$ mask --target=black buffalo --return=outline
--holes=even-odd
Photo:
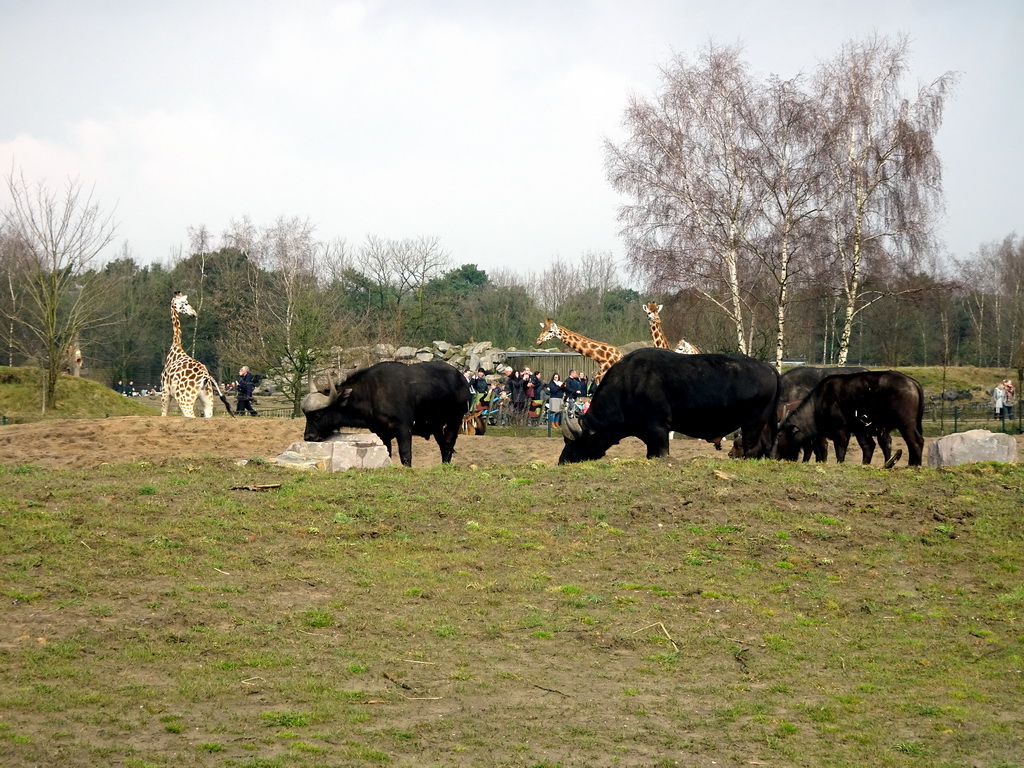
[[[429,362],[407,365],[396,362],[383,362],[356,371],[339,382],[332,381],[327,391],[311,392],[302,400],[302,410],[306,417],[305,441],[322,442],[341,427],[365,428],[379,436],[392,456],[392,440],[397,439],[401,464],[412,466],[412,436],[434,437],[440,449],[442,462],[450,464],[464,413],[468,411],[469,391],[465,377],[455,368],[443,362]]]
[[[867,372],[867,368],[854,366],[844,367],[797,366],[787,371],[781,375],[781,400],[786,403],[795,400],[801,400],[823,379],[828,376],[848,373]]]
[[[781,375],[781,391],[780,402],[787,404],[784,411],[780,406],[779,419],[780,423],[786,415],[826,377],[832,375],[866,372],[867,368],[854,366],[839,367],[796,366]],[[826,461],[828,452],[828,440],[822,435],[813,445],[809,442],[803,446],[803,461],[808,461],[813,450],[816,461],[820,463]],[[890,458],[891,444],[888,432],[877,435],[886,460]]]
[[[909,450],[908,463],[913,467],[921,464],[924,444],[922,425],[924,402],[921,386],[916,380],[896,371],[877,371],[836,375],[825,377],[783,421],[779,428],[776,453],[780,459],[795,460],[802,448],[824,438],[833,440],[837,462],[844,461],[851,434],[856,438],[862,447],[864,464],[870,464],[875,445],[874,436],[884,434],[886,440],[893,429],[899,430]]]
[[[593,398],[588,412],[577,422],[572,419],[563,419],[564,448],[559,459],[560,464],[600,458],[612,446],[629,436],[637,436],[647,445],[647,458],[666,456],[669,451],[669,431],[677,431],[699,439],[711,440],[740,428],[749,437],[743,447],[746,457],[769,456],[776,431],[775,411],[779,394],[779,376],[770,365],[739,354],[680,355],[660,348],[643,348],[627,355],[610,368]]]

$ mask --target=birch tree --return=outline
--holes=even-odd
[[[636,270],[649,276],[656,288],[693,289],[724,312],[734,326],[737,349],[747,352],[750,320],[745,286],[757,271],[744,246],[762,213],[761,189],[754,182],[749,166],[756,136],[749,126],[748,111],[754,81],[737,48],[709,46],[694,63],[679,55],[662,72],[662,91],[650,100],[632,95],[623,121],[629,136],[621,143],[605,142],[608,174],[614,188],[633,200],[620,211],[629,259]]]
[[[823,202],[829,213],[837,279],[843,300],[842,317],[837,363],[843,366],[847,361],[855,319],[867,306],[890,293],[880,280],[873,289],[865,290],[864,279],[867,270],[879,275],[893,269],[912,269],[916,260],[932,246],[935,218],[942,208],[941,164],[934,140],[942,120],[945,101],[956,81],[956,73],[947,73],[905,97],[903,82],[907,75],[909,50],[906,35],[893,39],[877,35],[846,44],[835,58],[822,64],[817,73],[817,96],[825,145],[832,149],[827,158],[831,187]]]
[[[775,331],[775,362],[780,368],[785,354],[788,309],[795,282],[801,277],[803,254],[815,248],[820,215],[823,145],[813,129],[816,110],[798,80],[785,81],[772,77],[760,93],[752,96],[749,124],[757,136],[757,158],[750,165],[750,173],[758,179],[762,190],[763,216],[747,244],[751,252],[765,266],[763,273],[774,287],[773,295],[764,300],[774,299]]]

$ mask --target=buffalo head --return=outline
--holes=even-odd
[[[306,418],[306,425],[304,435],[304,440],[310,442],[318,442],[326,440],[340,425],[338,414],[339,409],[344,406],[345,400],[352,390],[347,388],[339,390],[338,386],[345,381],[344,377],[336,384],[333,377],[329,377],[329,387],[326,393],[318,390],[311,384],[311,391],[301,400],[301,409]]]
[[[790,461],[796,461],[808,438],[796,424],[785,421],[779,426],[775,447],[775,458]]]
[[[567,414],[563,414],[561,426],[561,431],[564,438],[564,447],[559,459],[559,464],[575,463],[590,460],[598,459],[604,456],[611,444],[610,441],[598,439],[594,432],[583,425],[582,421]]]

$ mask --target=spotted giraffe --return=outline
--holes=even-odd
[[[663,305],[648,302],[642,306],[648,317],[651,329],[652,337],[656,347],[667,349],[670,348],[661,326],[660,315]],[[673,350],[677,353],[684,354],[699,354],[700,350],[694,345],[682,338]]]
[[[565,345],[596,361],[601,368],[603,374],[624,355],[617,347],[585,337],[558,325],[552,319],[547,319],[541,326],[542,330],[534,346],[539,346],[550,339],[559,338]]]
[[[197,400],[201,403],[204,417],[209,418],[213,416],[213,393],[215,389],[230,414],[231,408],[216,381],[209,372],[207,367],[187,354],[181,344],[181,331],[179,314],[197,317],[196,311],[190,306],[187,295],[176,291],[171,302],[171,313],[173,328],[173,341],[166,358],[161,378],[161,416],[167,416],[172,395],[183,417],[195,418],[194,406]]]
[[[651,302],[642,305],[644,311],[647,315],[650,325],[653,340],[656,347],[665,349],[669,348],[668,342],[661,325],[660,315],[663,305]]]

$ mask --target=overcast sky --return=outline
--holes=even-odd
[[[939,135],[948,211],[941,233],[949,253],[962,257],[1015,231],[1020,221],[1024,160],[1024,4],[1021,0],[864,0],[860,2],[635,0],[478,0],[254,1],[94,2],[33,0],[0,3],[0,169],[60,189],[70,177],[83,181],[120,223],[111,256],[127,242],[138,263],[164,262],[187,242],[187,228],[204,225],[217,235],[244,214],[260,227],[283,215],[310,219],[320,240],[344,239],[357,246],[370,234],[384,238],[437,237],[455,265],[540,271],[556,259],[571,260],[593,251],[624,257],[616,216],[620,200],[605,178],[603,140],[621,138],[621,121],[629,93],[652,95],[659,86],[658,68],[676,53],[693,54],[710,42],[742,45],[753,71],[791,77],[836,54],[844,42],[874,33],[910,35],[912,84],[930,81],[948,71],[962,72]],[[0,207],[10,200],[3,185]]]

